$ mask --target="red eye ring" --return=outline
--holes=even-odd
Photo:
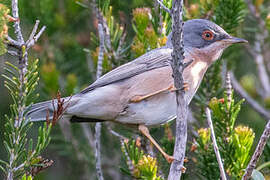
[[[214,33],[213,32],[209,30],[205,30],[202,34],[203,39],[208,40],[208,41],[213,40],[214,36]]]

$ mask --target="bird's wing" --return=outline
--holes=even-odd
[[[151,51],[126,64],[123,65],[109,72],[97,80],[92,84],[80,92],[84,94],[96,88],[104,86],[113,83],[129,78],[147,71],[166,66],[168,66],[170,63],[172,49],[168,48],[160,48]]]

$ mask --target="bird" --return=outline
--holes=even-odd
[[[170,63],[172,59],[171,54],[173,50],[171,39],[173,35],[169,34],[167,42],[165,46],[150,51],[132,61],[118,67],[102,76],[89,86],[73,96],[62,98],[68,104],[60,121],[81,122],[101,122],[108,121],[121,124],[134,126],[153,143],[154,146],[158,149],[168,162],[172,162],[174,158],[166,153],[149,133],[148,127],[163,124],[171,120],[175,119],[177,110],[176,91]],[[192,62],[183,70],[183,77],[186,87],[185,90],[185,97],[188,104],[189,104],[197,90],[207,70],[222,54],[225,49],[232,44],[241,43],[248,43],[245,39],[234,37],[230,35],[218,25],[211,21],[203,19],[193,19],[184,22],[183,27],[184,58],[184,63]],[[26,114],[26,118],[33,122],[38,121],[45,121],[47,116],[52,120],[55,102],[51,100],[31,105]]]

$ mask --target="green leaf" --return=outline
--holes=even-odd
[[[1,164],[0,166],[0,170],[2,170],[5,174],[6,172],[6,171],[4,167],[3,168]]]
[[[266,162],[262,164],[258,167],[255,169],[259,171],[262,169],[270,166],[270,161]]]
[[[8,163],[0,159],[0,163],[5,164],[3,165],[8,165]]]
[[[19,68],[14,65],[11,63],[7,61],[6,60],[5,64],[12,68],[19,73]]]
[[[84,8],[89,9],[89,7],[85,4],[78,1],[75,2],[75,3]]]
[[[25,174],[24,174],[21,179],[22,180],[32,180],[32,176],[28,176]]]

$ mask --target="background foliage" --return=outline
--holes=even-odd
[[[266,108],[270,108],[269,96],[260,96],[261,87],[257,73],[256,63],[245,47],[236,45],[226,50],[220,61],[216,62],[208,71],[196,96],[192,102],[191,109],[196,120],[190,121],[190,126],[187,159],[189,160],[186,164],[187,170],[184,179],[200,178],[205,179],[217,179],[219,174],[215,156],[212,148],[204,112],[205,107],[209,105],[213,112],[213,119],[218,142],[224,162],[226,172],[232,177],[237,179],[241,176],[265,124],[263,119],[235,94],[229,103],[225,88],[224,69],[232,69],[246,91]],[[40,95],[37,101],[47,100],[55,96],[58,90],[62,91],[62,96],[68,96],[79,91],[95,80],[99,41],[97,33],[97,20],[87,0],[72,1],[68,0],[34,0],[30,3],[24,0],[19,0],[20,18],[24,32],[29,32],[36,19],[48,27],[40,40],[31,50],[29,60],[39,59],[40,82],[36,93]],[[99,0],[98,5],[106,19],[109,28],[110,42],[106,44],[103,68],[104,73],[143,54],[149,50],[163,46],[166,41],[166,36],[170,32],[171,22],[169,15],[164,11],[160,11],[154,0],[137,0],[127,1],[115,0],[111,1]],[[169,166],[160,154],[142,137],[138,139],[138,135],[131,130],[117,125],[108,124],[102,128],[102,168],[106,179],[129,179],[133,177],[145,179],[165,179]],[[75,124],[70,126],[58,125],[52,128],[50,144],[43,154],[43,156],[54,160],[54,165],[39,175],[36,179],[96,179],[95,168],[94,150],[87,145],[89,140],[82,133],[82,126]],[[207,18],[222,26],[225,30],[233,35],[248,39],[252,48],[256,41],[256,34],[262,33],[246,4],[243,0],[185,0],[185,19],[200,18]],[[0,140],[0,159],[7,160],[6,153],[3,147],[4,127],[5,122],[4,114],[12,115],[9,111],[9,105],[13,101],[4,87],[4,79],[0,77]],[[173,154],[173,136],[174,122],[151,129],[151,133],[159,141],[169,154]],[[7,33],[8,24],[10,37],[13,31],[12,24],[2,17],[9,11],[0,4],[0,54],[5,52],[2,42],[3,35]],[[266,26],[270,32],[269,0],[254,0],[253,2],[259,15],[266,22]],[[4,62],[8,60],[15,64],[17,63],[8,55],[0,56],[0,73],[4,71]],[[107,126],[129,138],[129,141],[120,140],[108,131]],[[263,42],[262,52],[265,59],[269,59],[270,55],[266,50],[269,45],[269,36]],[[259,165],[270,161],[270,146],[268,146]],[[41,124],[36,123],[31,129],[30,137],[37,138],[38,128]],[[171,0],[164,0],[164,4],[170,8]],[[269,173],[269,167],[262,170],[266,177]],[[6,6],[10,8],[10,0],[2,1]],[[90,125],[90,130],[94,131],[94,125]],[[0,174],[1,180],[4,174]]]

